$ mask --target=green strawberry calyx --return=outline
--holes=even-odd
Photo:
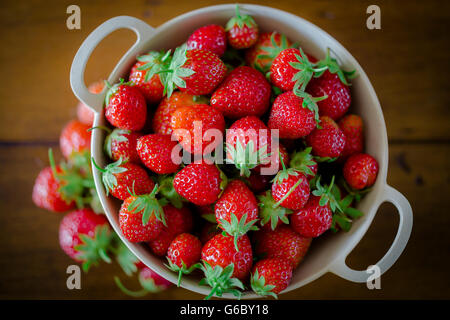
[[[134,83],[130,81],[128,82],[124,82],[126,81],[122,78],[120,78],[119,83],[112,85],[106,80],[104,81],[105,83],[105,85],[108,89],[106,93],[105,100],[105,105],[108,105],[112,97],[118,90],[120,86],[132,86],[135,84]]]
[[[257,150],[254,143],[251,139],[244,145],[239,138],[236,138],[235,146],[231,143],[227,143],[226,146],[227,154],[231,157],[226,159],[226,163],[234,164],[239,171],[241,176],[249,177],[251,173],[250,170],[256,167],[261,164],[267,164],[270,160],[270,155],[267,151],[268,147],[266,144]]]
[[[141,289],[137,291],[133,291],[125,287],[117,276],[116,277],[115,275],[114,280],[119,289],[125,294],[132,297],[142,297],[148,294],[149,293],[157,293],[162,291],[164,289],[155,284],[155,283],[154,279],[150,278],[145,279],[141,276],[139,276],[139,282],[142,288]]]
[[[115,232],[114,235],[114,245],[111,250],[116,257],[116,260],[126,275],[130,276],[135,273],[138,269],[136,265],[139,261],[139,260],[126,246],[119,238]]]
[[[311,153],[312,149],[311,147],[308,147],[303,150],[304,151],[296,152],[291,156],[290,165],[293,168],[307,175],[311,176],[315,175],[314,174],[310,167],[316,164],[314,160],[314,158]]]
[[[338,211],[333,214],[332,225],[331,227],[332,231],[337,232],[336,224],[344,231],[348,232],[351,228],[353,220],[359,218],[365,214],[351,205],[355,202],[359,202],[361,195],[360,193],[351,193],[347,194],[343,199],[340,190],[338,186],[334,185],[331,191],[334,197],[339,200],[339,205],[343,212]]]
[[[323,73],[329,67],[325,66],[317,67],[317,65],[310,62],[307,56],[303,51],[301,47],[299,47],[300,55],[296,54],[295,53],[295,57],[297,61],[289,62],[290,66],[299,71],[295,73],[291,81],[295,83],[294,86],[294,90],[299,89],[304,92],[308,84],[315,74],[322,72]]]
[[[261,296],[272,296],[276,299],[278,299],[277,295],[272,291],[275,287],[275,285],[266,284],[266,282],[264,276],[260,276],[257,268],[254,273],[251,277],[250,282],[252,290],[257,294]]]
[[[166,199],[175,207],[179,209],[183,208],[183,201],[186,201],[185,200],[182,196],[177,193],[173,185],[174,176],[172,175],[162,175],[158,176],[159,189],[159,193]]]
[[[286,224],[290,224],[287,215],[292,213],[293,211],[289,209],[285,208],[281,206],[277,206],[273,198],[270,190],[267,190],[264,195],[259,195],[258,197],[260,210],[259,213],[261,220],[261,225],[264,225],[270,222],[271,229],[273,230],[277,227],[279,219]]]
[[[309,109],[310,111],[314,112],[314,117],[318,128],[320,128],[319,108],[318,107],[317,102],[327,99],[328,97],[327,95],[320,97],[315,97],[311,96],[308,92],[303,91],[299,88],[294,88],[293,91],[295,95],[301,98],[302,98],[302,107],[305,108]]]
[[[280,52],[286,49],[291,48],[296,46],[296,44],[289,46],[288,43],[286,36],[284,34],[280,34],[280,44],[277,43],[275,39],[277,32],[272,32],[270,39],[271,43],[271,46],[263,46],[259,49],[266,52],[265,54],[260,54],[256,56],[256,59],[268,59],[272,60],[276,58]],[[259,68],[261,72],[266,73],[270,68],[270,64],[267,64],[265,68],[264,69],[259,65],[258,65],[256,61],[255,66],[255,67],[259,67]]]
[[[298,176],[300,172],[297,170],[293,168],[286,168],[286,167],[282,158],[281,153],[279,150],[279,158],[282,165],[282,170],[279,171],[272,181],[272,182],[276,184],[280,184],[291,176]],[[302,178],[300,178],[289,190],[274,206],[274,208],[278,208],[291,194],[300,184],[302,182]]]
[[[114,190],[118,184],[117,179],[115,175],[118,174],[126,172],[128,169],[121,166],[122,162],[122,157],[119,158],[119,160],[109,164],[103,169],[97,165],[94,158],[92,156],[92,162],[95,168],[101,172],[102,172],[102,181],[106,189],[106,192],[108,196],[110,191]]]
[[[225,293],[231,293],[240,300],[242,293],[240,290],[244,290],[244,285],[240,280],[236,278],[231,278],[234,270],[234,264],[232,263],[224,268],[218,265],[212,267],[208,262],[204,261],[202,265],[201,264],[201,269],[204,273],[205,277],[199,283],[199,285],[209,285],[212,289],[210,293],[205,298],[205,300],[209,300],[213,296],[221,297]]]
[[[327,68],[325,69],[314,74],[314,77],[318,78],[319,77],[326,71],[326,69],[331,73],[333,74],[337,74],[341,82],[346,85],[349,86],[350,84],[347,79],[352,79],[356,77],[357,76],[356,71],[357,70],[348,71],[342,70],[338,63],[336,59],[331,57],[330,54],[330,48],[327,48],[327,51],[325,59],[321,60],[320,61],[316,63],[316,68],[320,69]]]
[[[156,199],[156,195],[159,191],[157,183],[154,188],[150,194],[137,195],[132,191],[128,190],[129,192],[135,199],[129,204],[128,209],[130,213],[142,213],[142,225],[146,226],[152,215],[153,215],[167,227],[163,206],[168,205],[168,200],[164,198],[160,199]]]
[[[326,206],[328,203],[333,213],[337,211],[342,212],[344,212],[343,211],[339,203],[340,199],[336,199],[335,194],[332,192],[334,184],[335,177],[334,174],[329,185],[326,185],[322,186],[320,182],[321,177],[319,176],[316,181],[316,190],[312,191],[312,194],[316,196],[320,197],[319,205],[322,206]]]
[[[111,232],[111,229],[108,224],[104,224],[96,226],[94,236],[90,237],[85,234],[79,234],[79,238],[83,242],[73,248],[78,252],[77,258],[83,261],[82,268],[86,273],[92,265],[98,265],[99,260],[102,260],[108,263],[112,263],[107,253],[109,249],[113,238],[113,232]]]
[[[201,269],[202,265],[199,263],[194,264],[189,267],[187,267],[183,260],[182,262],[182,266],[178,266],[177,264],[173,263],[169,257],[167,257],[167,258],[169,265],[164,264],[168,269],[179,274],[178,275],[177,287],[180,287],[182,276],[183,275],[192,273],[193,271],[197,269]]]
[[[166,52],[162,51],[161,52],[153,51],[141,56],[137,57],[137,61],[144,62],[146,63],[137,68],[139,70],[147,71],[146,72],[144,81],[147,82],[155,75],[159,72],[165,69],[170,64],[171,60],[171,49]]]
[[[112,158],[112,143],[113,141],[120,142],[128,142],[128,138],[124,135],[132,133],[131,132],[130,130],[116,128],[107,136],[105,140],[104,149],[109,158]]]
[[[238,244],[238,239],[245,234],[250,230],[255,231],[259,230],[257,226],[253,225],[259,220],[257,219],[252,220],[247,222],[248,214],[246,213],[242,216],[240,221],[234,213],[231,213],[230,217],[230,221],[223,219],[218,219],[218,222],[224,231],[225,235],[228,235],[234,237],[234,244],[236,251],[239,251]]]
[[[247,14],[241,15],[239,7],[240,6],[236,5],[235,10],[235,16],[233,17],[227,22],[225,30],[228,31],[232,29],[232,28],[236,26],[239,28],[243,28],[245,24],[248,28],[252,28],[257,27],[257,25],[254,19],[249,15],[245,15]]]

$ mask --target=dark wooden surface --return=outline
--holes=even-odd
[[[355,284],[328,274],[306,286],[280,297],[286,299],[385,299],[450,298],[450,278],[446,269],[449,262],[450,242],[448,231],[450,220],[448,196],[450,192],[450,113],[448,39],[450,4],[445,1],[376,1],[381,8],[382,30],[370,31],[365,27],[366,9],[373,1],[315,1],[280,0],[263,2],[268,5],[294,13],[318,25],[340,41],[358,60],[369,76],[381,102],[387,126],[390,146],[388,183],[404,194],[410,200],[414,213],[414,226],[409,244],[397,263],[382,277],[382,290],[368,290],[364,284]],[[113,276],[122,273],[116,265],[103,265],[82,276],[82,290],[69,291],[66,287],[66,267],[73,262],[60,250],[57,239],[59,222],[63,215],[45,212],[32,205],[30,194],[35,176],[47,163],[46,153],[49,146],[57,148],[59,133],[64,123],[74,117],[76,100],[71,91],[68,79],[70,66],[75,52],[87,35],[98,25],[109,18],[119,15],[137,16],[155,27],[186,11],[224,1],[76,1],[81,8],[81,30],[70,31],[65,27],[66,9],[73,1],[17,1],[0,2],[0,67],[3,77],[0,94],[0,298],[118,299],[125,298],[112,281]],[[381,258],[394,238],[399,218],[392,205],[382,205],[369,231],[347,260],[351,267],[364,268]],[[119,58],[134,41],[134,35],[127,31],[117,31],[103,42],[95,51],[87,67],[86,82],[105,78]],[[182,289],[172,289],[146,299],[197,299],[202,297]],[[128,286],[137,288],[137,283],[131,279]]]

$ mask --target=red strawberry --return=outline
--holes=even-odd
[[[266,175],[262,175],[257,172],[253,171],[252,171],[249,177],[245,178],[245,180],[247,183],[249,187],[254,193],[258,193],[263,192],[263,191],[268,189],[270,184],[270,177]]]
[[[257,116],[262,116],[269,108],[271,89],[270,85],[262,73],[248,66],[240,66],[230,72],[222,83],[213,94],[211,98],[211,105],[223,112],[224,116],[234,119],[252,115]]]
[[[236,5],[236,11],[235,16],[228,21],[226,27],[228,41],[231,46],[236,49],[244,49],[249,48],[255,44],[258,39],[258,27],[256,23],[253,18],[249,15],[241,15],[239,9],[238,5]]]
[[[187,41],[187,46],[188,50],[197,49],[201,49],[213,52],[219,56],[223,55],[226,49],[227,41],[226,32],[222,26],[212,24],[201,27],[195,30],[190,36]]]
[[[89,107],[80,101],[77,106],[77,117],[79,121],[87,125],[92,126],[94,119],[95,114],[93,110]],[[101,92],[104,89],[104,85],[105,87],[104,81],[100,81],[92,83],[88,87],[88,91],[92,93],[97,94]]]
[[[205,104],[199,104],[194,106],[187,106],[179,108],[172,113],[171,123],[172,133],[185,150],[193,154],[203,154],[211,152],[223,141],[216,136],[210,141],[208,137],[204,137],[205,132],[217,134],[222,138],[225,127],[225,121],[223,115],[215,108]]]
[[[278,129],[280,138],[296,139],[304,137],[311,133],[314,129],[318,120],[317,105],[316,103],[318,99],[306,96],[302,97],[295,95],[293,91],[289,91],[277,96],[273,104],[268,121],[268,127],[271,129]]]
[[[359,153],[360,154],[355,154],[349,157],[345,163],[343,169],[343,174],[346,181],[350,187],[356,190],[359,190],[370,187],[375,183],[379,168],[377,160],[373,157],[367,154]]]
[[[307,144],[312,147],[312,153],[317,156],[323,158],[330,159],[336,158],[340,156],[344,148],[346,143],[346,139],[344,134],[339,128],[335,122],[330,118],[326,116],[320,116],[320,128],[316,128],[311,134],[306,137]]]
[[[102,180],[108,194],[110,193],[115,197],[119,199],[124,200],[130,196],[130,191],[138,195],[150,193],[155,185],[143,168],[136,164],[130,163],[122,163],[122,158],[117,161],[109,164],[103,169],[98,166],[95,162],[93,162],[95,167],[102,172]]]
[[[177,193],[193,203],[200,206],[212,204],[217,200],[226,183],[226,178],[220,170],[215,165],[203,163],[193,163],[188,165],[176,174],[173,183],[175,189]]]
[[[134,297],[142,297],[150,293],[158,293],[162,291],[166,290],[172,286],[172,283],[160,276],[156,272],[145,266],[139,271],[139,282],[142,287],[142,289],[138,291],[132,291],[128,289],[123,285],[118,277],[114,277],[115,282],[121,291],[127,295]]]
[[[122,78],[120,83],[110,86],[105,99],[105,118],[114,126],[123,129],[134,131],[138,131],[144,128],[147,115],[147,107],[145,99],[143,95],[137,87],[133,86],[130,82],[124,83]]]
[[[234,238],[236,250],[238,250],[238,240],[241,236],[246,234],[250,230],[258,230],[254,225],[258,220],[258,204],[254,195],[242,180],[233,180],[228,184],[223,193],[215,205],[215,214],[218,226],[228,234]]]
[[[137,144],[137,151],[141,160],[147,168],[158,174],[167,174],[176,172],[179,168],[180,165],[176,163],[172,160],[172,151],[177,147],[178,143],[172,140],[170,135],[156,134],[149,134],[138,139]]]
[[[238,250],[236,250],[233,237],[218,234],[211,239],[203,246],[202,250],[201,257],[205,264],[207,264],[214,269],[215,267],[219,266],[224,269],[231,264],[235,265],[232,274],[229,276],[243,281],[248,277],[252,264],[253,255],[252,253],[252,249],[249,238],[245,235],[244,235],[238,239]]]
[[[332,211],[329,204],[327,202],[324,206],[320,205],[321,197],[312,195],[309,200],[303,208],[298,211],[294,212],[291,216],[291,223],[292,227],[296,232],[305,237],[318,237],[330,228],[332,223]]]
[[[288,224],[290,223],[287,217],[288,214],[292,213],[292,211],[277,204],[272,195],[271,191],[267,189],[267,191],[257,196],[260,208],[259,213],[261,227],[265,230],[274,230],[283,223]]]
[[[265,258],[280,258],[290,263],[293,269],[297,267],[304,257],[308,250],[311,243],[311,238],[307,238],[300,235],[294,231],[288,226],[283,225],[272,231],[261,230],[257,232],[254,239],[255,247],[255,254],[258,256],[262,256]]]
[[[161,231],[156,239],[150,241],[148,244],[155,255],[162,256],[166,254],[170,244],[175,237],[179,234],[192,231],[193,222],[192,215],[190,211],[187,207],[177,208],[172,205],[168,204],[163,207],[164,214],[167,226],[163,226]]]
[[[210,51],[199,49],[186,50],[186,45],[183,45],[175,50],[173,58],[170,65],[165,73],[161,73],[162,80],[168,97],[170,97],[176,86],[182,91],[195,95],[206,95],[211,93],[222,81],[226,74],[226,66],[218,56]]]
[[[344,134],[346,138],[346,142],[343,152],[342,150],[341,158],[345,159],[354,154],[358,153],[362,153],[364,149],[364,141],[363,122],[361,116],[350,114],[343,117],[338,123],[339,128],[341,129]]]
[[[220,230],[217,225],[218,224],[207,222],[206,222],[202,228],[200,234],[200,239],[203,244],[205,244],[216,235],[222,232]]]
[[[271,66],[272,62],[280,52],[288,48],[292,47],[292,42],[283,35],[276,32],[264,32],[260,34],[260,35],[256,44],[252,47],[246,51],[245,56],[246,63],[252,67],[265,72],[269,71]]]
[[[119,225],[123,235],[129,242],[146,242],[157,238],[161,232],[163,227],[166,223],[165,215],[162,207],[168,203],[163,199],[158,200],[156,197],[157,189],[156,185],[150,194],[139,195],[133,194],[124,200],[119,211]]]
[[[302,172],[306,176],[308,180],[310,180],[315,177],[318,171],[318,165],[314,158],[311,154],[312,148],[308,147],[303,150],[304,151],[294,153],[290,162],[290,167],[296,170]]]
[[[168,250],[167,257],[169,264],[168,268],[173,271],[179,273],[178,280],[178,286],[180,286],[181,280],[182,275],[191,273],[195,269],[200,267],[199,261],[201,256],[202,244],[198,238],[188,233],[182,233],[175,238],[171,243]]]
[[[83,262],[83,270],[87,271],[91,265],[97,265],[100,260],[110,263],[111,261],[107,254],[113,238],[113,233],[104,215],[98,215],[90,209],[85,208],[80,210],[74,211],[66,215],[61,221],[59,229],[59,239],[60,245],[64,252],[73,259],[79,262]]]
[[[138,62],[130,70],[129,81],[135,84],[135,86],[142,92],[148,104],[158,104],[163,97],[164,88],[157,73],[167,67],[170,62],[170,58],[169,53],[152,51],[147,54],[137,57]]]
[[[265,296],[270,295],[277,298],[277,294],[287,288],[292,278],[292,266],[285,260],[278,258],[273,258],[271,259],[266,259],[258,261],[253,268],[251,279],[251,286],[253,291],[261,296]]]
[[[72,120],[64,127],[61,133],[60,138],[60,145],[61,151],[65,158],[68,159],[72,157],[76,154],[89,153],[90,148],[91,136],[91,132],[87,130],[91,127],[77,120]]]
[[[226,143],[227,149],[227,162],[232,163],[240,170],[241,176],[250,176],[250,169],[257,167],[260,163],[268,160],[268,154],[270,151],[271,136],[269,131],[265,124],[256,116],[248,116],[235,121],[227,131]]]
[[[269,154],[269,160],[267,164],[261,164],[256,167],[253,171],[259,172],[263,175],[274,175],[279,172],[282,168],[282,162],[280,162],[280,157],[285,165],[289,164],[290,160],[289,155],[285,147],[279,142],[277,147],[275,144],[275,148],[272,144],[274,140],[272,142],[269,146],[268,150]]]
[[[152,128],[155,133],[166,134],[171,134],[172,130],[170,126],[170,122],[171,118],[173,112],[180,107],[194,105],[203,103],[207,103],[206,98],[192,95],[188,93],[180,91],[176,91],[169,97],[165,97],[161,102],[157,108],[155,113],[152,119]]]
[[[122,158],[122,161],[125,162],[140,163],[140,159],[138,153],[136,149],[137,140],[143,135],[137,132],[132,132],[128,130],[120,129],[116,128],[106,137],[105,142],[105,149],[106,153],[112,160],[116,161]]]

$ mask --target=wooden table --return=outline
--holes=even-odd
[[[383,299],[450,298],[448,267],[450,247],[448,232],[450,224],[450,207],[448,198],[450,191],[450,134],[449,117],[450,113],[448,39],[450,5],[448,1],[375,1],[381,7],[382,29],[371,31],[366,28],[366,8],[374,1],[318,1],[276,0],[264,4],[297,14],[326,30],[346,47],[358,60],[369,76],[381,102],[387,126],[390,145],[390,157],[388,183],[407,196],[414,210],[414,228],[407,248],[396,264],[382,278],[382,290],[368,290],[365,284],[354,284],[329,274],[306,286],[282,296],[281,299]],[[31,189],[36,175],[47,163],[47,148],[58,146],[58,135],[64,123],[75,116],[76,99],[72,94],[69,83],[69,70],[74,54],[87,35],[98,25],[109,18],[119,15],[136,16],[156,26],[184,12],[223,1],[165,1],[161,0],[133,1],[75,1],[81,8],[81,30],[68,30],[65,23],[67,6],[73,1],[17,1],[1,2],[0,19],[0,65],[3,77],[0,95],[0,298],[59,298],[64,299],[125,298],[112,282],[113,275],[122,273],[116,265],[103,265],[82,276],[82,290],[69,291],[66,287],[66,267],[73,262],[60,249],[58,243],[58,226],[62,216],[36,208],[31,201]],[[392,205],[383,205],[369,231],[348,259],[349,266],[362,269],[378,260],[391,244],[397,228],[398,218]],[[86,78],[87,82],[105,78],[121,56],[134,40],[131,31],[117,31],[100,45],[89,62]],[[147,299],[167,299],[202,298],[183,289],[172,289]],[[129,286],[137,288],[137,282],[130,279]]]

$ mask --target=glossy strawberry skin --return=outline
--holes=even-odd
[[[326,116],[321,116],[320,119],[321,120],[320,124],[321,128],[316,128],[311,134],[306,137],[307,144],[312,147],[312,153],[317,156],[322,157],[336,158],[340,156],[344,148],[346,143],[346,139],[344,134],[339,128],[335,122],[330,118]]]
[[[337,74],[333,74],[326,70],[320,77],[316,78],[313,77],[305,90],[314,97],[327,96],[327,98],[321,101],[317,102],[319,109],[319,114],[321,115],[328,116],[334,120],[337,120],[343,116],[349,109],[351,102],[350,87],[342,83]]]
[[[354,154],[358,153],[362,153],[364,149],[364,142],[363,121],[361,117],[357,115],[352,114],[348,114],[341,119],[338,123],[339,128],[341,129],[344,134],[346,138],[346,142],[343,152],[342,150],[341,158],[345,159]]]
[[[160,102],[163,97],[164,87],[161,82],[158,74],[156,74],[149,79],[149,81],[145,81],[145,78],[148,71],[146,70],[139,70],[138,68],[148,63],[139,61],[134,64],[130,71],[129,80],[134,83],[136,88],[138,88],[145,98],[148,104],[156,104]]]
[[[130,195],[129,190],[133,192],[137,195],[147,194],[151,192],[155,185],[146,172],[143,168],[138,165],[131,163],[125,163],[120,166],[127,169],[127,171],[120,173],[114,174],[117,180],[117,184],[116,187],[109,191],[113,196],[119,199],[123,200],[127,199]]]
[[[145,99],[143,95],[137,87],[122,84],[118,86],[117,91],[112,94],[105,108],[105,117],[113,126],[121,129],[125,129],[133,131],[138,131],[144,128],[147,115],[147,107]]]
[[[223,134],[225,130],[225,121],[222,113],[215,108],[204,104],[199,104],[194,106],[187,106],[179,108],[172,114],[171,123],[172,133],[185,150],[193,154],[203,154],[212,151],[222,140],[213,138],[213,141],[205,141],[202,138],[207,130],[214,129]],[[195,144],[195,140],[197,137],[202,140]],[[185,136],[185,131],[189,132],[190,136]],[[197,130],[195,125],[201,125],[201,131],[199,126]]]
[[[293,230],[305,237],[312,237],[310,238],[318,237],[330,228],[332,223],[332,212],[328,203],[324,206],[320,206],[319,201],[320,201],[320,197],[312,195],[306,205],[301,209],[291,214],[290,220]]]
[[[273,258],[269,259],[264,259],[259,261],[253,266],[252,271],[253,275],[257,270],[259,277],[264,277],[265,281],[265,285],[274,285],[275,287],[271,291],[277,294],[287,288],[291,281],[292,277],[292,267],[290,263],[285,260],[278,258]]]
[[[240,27],[237,25],[235,25],[227,31],[228,42],[233,48],[238,49],[246,49],[251,47],[257,42],[258,38],[258,26],[254,25],[250,27],[246,25]]]
[[[303,259],[307,252],[311,243],[311,238],[307,238],[300,235],[294,231],[289,226],[281,225],[273,231],[269,231],[263,230],[259,231],[254,235],[255,253],[258,256],[264,256],[264,258],[280,258],[289,262],[294,270]]]
[[[105,139],[105,144],[111,144],[105,147],[111,150],[111,159],[115,161],[119,160],[121,157],[123,162],[130,162],[138,164],[140,163],[140,159],[136,148],[137,144],[137,140],[143,135],[140,133],[115,128],[116,134],[112,134],[110,139]],[[121,139],[126,139],[125,141],[121,141]]]
[[[350,187],[356,190],[360,190],[371,186],[375,183],[377,175],[379,170],[379,166],[377,160],[371,156],[363,153],[358,153],[360,154],[355,154],[349,157],[345,163],[343,169],[343,174],[346,181]]]
[[[238,239],[238,247],[239,251],[236,251],[234,244],[234,238],[230,236],[225,236],[221,234],[218,234],[211,239],[203,246],[201,256],[202,260],[210,264],[213,268],[216,266],[226,267],[232,263],[234,264],[234,270],[232,276],[244,281],[249,275],[252,265],[253,254],[249,238],[245,234]]]
[[[95,114],[93,110],[89,107],[80,101],[77,106],[77,117],[79,121],[87,125],[92,126],[94,119]],[[105,85],[103,81],[100,81],[92,83],[88,86],[88,91],[92,93],[97,94],[101,92],[104,88]]]
[[[213,94],[211,98],[211,105],[222,111],[225,117],[236,119],[251,115],[257,116],[261,116],[268,110],[270,99],[271,89],[270,85],[262,73],[248,66],[240,66],[231,71],[222,83]]]
[[[166,255],[168,249],[171,243],[176,236],[182,233],[190,232],[193,226],[193,220],[191,211],[187,207],[183,207],[179,209],[169,204],[163,207],[163,209],[167,226],[162,225],[162,229],[157,238],[148,242],[148,244],[154,254],[158,256],[162,256]]]
[[[268,127],[271,129],[279,129],[279,138],[296,139],[304,137],[310,134],[316,126],[315,116],[314,112],[302,106],[303,99],[295,95],[291,90],[278,96],[275,100],[271,110],[268,122]]]
[[[184,264],[187,269],[199,261],[201,256],[202,244],[198,238],[191,234],[187,233],[182,233],[174,238],[170,245],[167,253],[167,257],[169,258],[172,263],[181,268],[182,268]]]
[[[89,152],[90,148],[91,136],[91,132],[87,130],[91,127],[77,120],[72,120],[64,127],[61,133],[60,138],[60,148],[63,155],[68,160],[74,153],[78,153]]]
[[[154,214],[151,214],[147,224],[144,226],[142,223],[142,211],[130,212],[128,208],[133,201],[136,200],[136,196],[130,196],[125,199],[121,206],[119,213],[119,225],[123,235],[129,241],[134,243],[141,242],[145,242],[150,241],[158,237],[163,227],[164,226],[162,222],[158,220]]]
[[[39,207],[50,211],[57,212],[64,212],[74,208],[75,206],[75,202],[71,201],[67,203],[62,197],[58,190],[61,185],[55,178],[51,167],[47,167],[42,169],[39,174],[35,181],[33,188],[32,195],[32,199],[35,204]],[[57,172],[61,172],[60,168],[56,167]]]
[[[220,218],[231,223],[231,215],[234,214],[240,222],[243,215],[247,214],[246,223],[258,219],[258,203],[254,195],[242,180],[234,180],[229,182],[223,193],[215,205],[215,215],[219,225],[222,229]]]
[[[225,29],[221,26],[212,24],[201,27],[195,30],[190,36],[187,41],[188,50],[197,49],[201,49],[209,51],[214,53],[218,55],[218,56],[222,56],[226,50],[227,40]]]
[[[180,165],[172,161],[172,152],[177,145],[177,142],[172,140],[170,135],[156,134],[149,134],[138,139],[137,144],[137,151],[141,160],[147,168],[158,174],[168,174],[176,172],[179,169]]]
[[[80,253],[74,248],[78,245],[82,244],[82,240],[78,237],[82,234],[86,235],[91,238],[93,238],[95,234],[95,230],[97,226],[108,225],[108,222],[104,215],[98,215],[90,209],[84,207],[84,209],[73,211],[64,216],[64,217],[61,221],[59,228],[59,243],[64,252],[76,261],[81,262],[82,260],[78,257]]]
[[[219,169],[215,165],[204,163],[193,163],[188,165],[176,174],[173,183],[175,189],[177,193],[196,205],[202,206],[211,204],[216,202],[221,191],[220,185],[222,182]]]
[[[172,130],[170,126],[170,122],[172,114],[177,108],[185,106],[190,106],[195,105],[200,103],[196,101],[196,96],[190,94],[185,92],[180,91],[176,91],[169,97],[165,97],[158,106],[154,115],[152,119],[152,128],[155,133],[166,134],[171,134]]]
[[[301,180],[300,184],[298,185],[286,199],[282,201],[280,205],[288,209],[297,210],[303,207],[309,199],[310,193],[309,181],[304,174],[298,172],[298,176],[291,175],[286,179],[282,181],[275,181],[272,185],[272,195],[275,201],[278,202],[282,200],[282,199],[299,180]]]
[[[193,70],[195,73],[189,77],[183,78],[186,83],[186,88],[179,88],[181,91],[189,93],[193,95],[206,95],[211,93],[223,80],[226,74],[226,66],[218,56],[212,52],[200,49],[193,49],[186,52],[187,60],[183,66],[185,68]]]

